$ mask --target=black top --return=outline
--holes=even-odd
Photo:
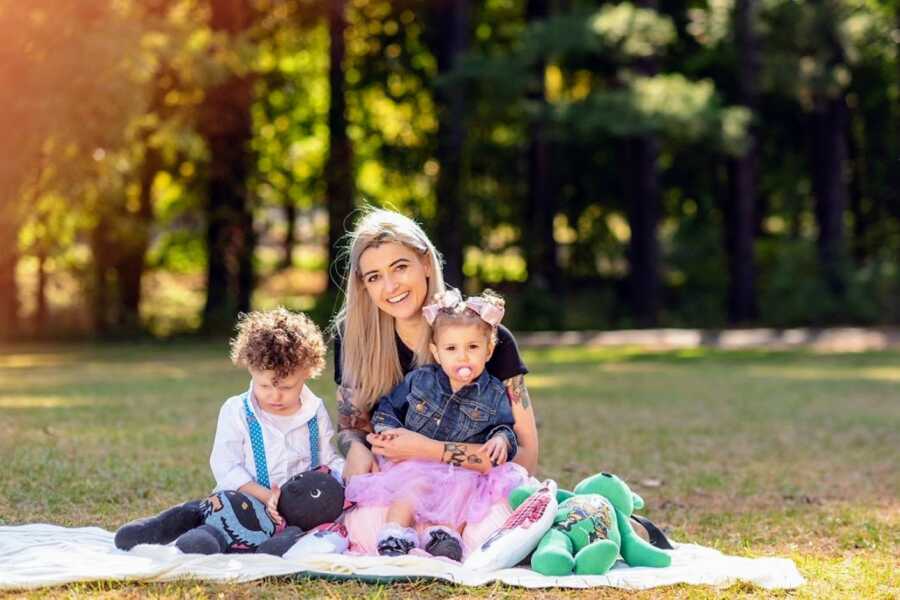
[[[500,380],[504,381],[513,377],[526,374],[528,370],[520,356],[515,338],[505,326],[499,324],[497,334],[497,344],[491,357],[485,366],[488,373]],[[413,364],[414,352],[403,343],[399,336],[395,336],[401,369],[404,375],[413,370]],[[334,379],[339,386],[342,380],[341,365],[341,340],[339,335],[334,337]]]

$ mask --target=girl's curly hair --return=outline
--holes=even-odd
[[[270,370],[274,371],[276,379],[284,379],[300,369],[308,369],[308,378],[315,378],[320,374],[325,364],[326,347],[320,329],[306,314],[291,312],[282,307],[268,311],[256,311],[239,315],[236,327],[238,335],[230,341],[232,363],[237,365],[262,371]]]

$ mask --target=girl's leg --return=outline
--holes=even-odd
[[[354,553],[373,555],[377,554],[377,538],[378,534],[387,522],[386,517],[389,506],[357,506],[343,514],[342,520],[348,532],[351,544],[350,551]],[[416,523],[415,528],[421,533],[427,527]]]
[[[503,500],[494,504],[486,515],[481,521],[468,523],[463,530],[462,537],[464,545],[469,551],[473,551],[481,546],[493,532],[500,528],[512,513],[512,511],[507,501]]]
[[[372,555],[377,554],[377,536],[387,521],[386,517],[389,506],[362,506],[358,505],[344,513],[343,522],[347,529],[351,544],[351,552],[355,552]]]
[[[411,503],[404,501],[398,501],[390,504],[386,517],[386,522],[396,524],[405,527],[412,527],[414,520],[414,510]]]

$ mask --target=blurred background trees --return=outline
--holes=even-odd
[[[0,115],[0,336],[163,335],[197,330],[228,331],[237,311],[283,304],[327,320],[336,299],[340,236],[362,202],[393,207],[422,221],[445,255],[448,280],[474,291],[488,285],[508,295],[511,327],[522,329],[670,326],[898,324],[900,315],[900,7],[896,0],[641,0],[626,3],[569,0],[87,0],[76,3],[0,1],[0,80],[4,110]]]

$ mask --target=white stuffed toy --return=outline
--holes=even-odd
[[[471,553],[464,563],[465,567],[481,571],[490,571],[512,567],[516,565],[535,549],[539,542],[552,525],[558,508],[557,495],[557,484],[552,480],[546,480],[537,491],[521,504],[508,518],[500,528],[496,531],[477,549]]]

